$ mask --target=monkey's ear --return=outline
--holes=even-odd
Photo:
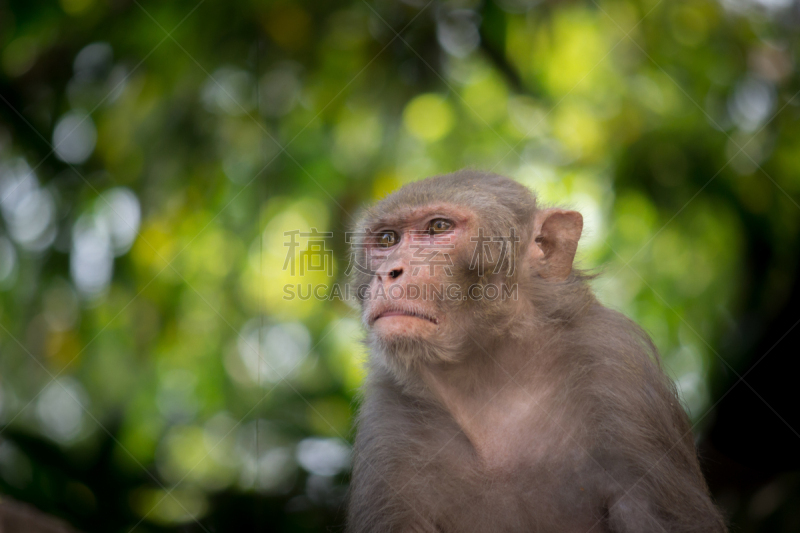
[[[548,209],[537,212],[534,221],[533,241],[530,246],[530,259],[543,277],[559,281],[566,280],[572,270],[572,265],[577,248],[583,225],[583,219],[581,214],[575,211],[556,209]]]

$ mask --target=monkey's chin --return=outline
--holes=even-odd
[[[419,367],[419,365],[452,361],[454,355],[444,348],[445,344],[436,334],[436,326],[431,324],[432,330],[427,328],[375,327],[371,330],[368,340],[373,352],[380,355],[384,362],[396,371],[409,371]]]

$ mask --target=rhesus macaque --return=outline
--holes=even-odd
[[[541,208],[526,187],[501,176],[466,170],[409,184],[369,209],[358,226],[355,254],[363,252],[367,262],[355,276],[370,352],[368,376],[359,417],[348,516],[349,532],[580,532],[725,532],[726,526],[710,497],[700,469],[687,416],[647,334],[626,317],[599,304],[588,285],[588,277],[572,267],[583,223],[579,212]]]

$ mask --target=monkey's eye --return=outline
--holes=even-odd
[[[398,242],[399,238],[398,234],[394,231],[389,230],[383,232],[379,234],[377,241],[378,246],[382,248],[386,248],[394,246]]]
[[[453,224],[449,221],[444,219],[435,219],[430,222],[428,230],[429,235],[435,235],[443,233],[451,229]]]

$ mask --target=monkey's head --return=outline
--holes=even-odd
[[[527,188],[505,177],[469,170],[463,170],[452,174],[434,177],[407,185],[370,208],[358,225],[353,243],[354,276],[369,344],[385,362],[398,369],[408,370],[419,364],[453,362],[465,357],[479,345],[490,346],[493,340],[510,335],[521,326],[520,322],[538,315],[552,314],[547,302],[560,296],[556,293],[575,283],[572,265],[582,227],[582,217],[578,212],[555,209],[538,209],[535,198]]]

